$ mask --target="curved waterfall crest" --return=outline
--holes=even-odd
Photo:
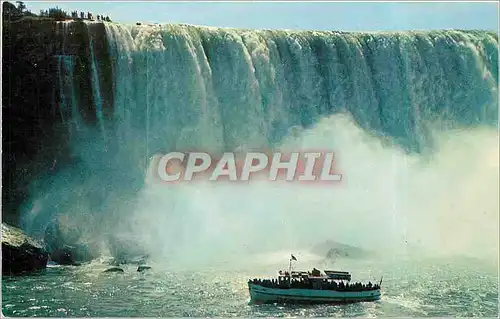
[[[269,147],[288,135],[290,128],[297,126],[308,128],[324,117],[338,112],[349,113],[360,127],[376,135],[389,137],[406,149],[419,150],[428,144],[429,130],[437,124],[451,127],[475,125],[497,125],[498,39],[494,33],[485,31],[461,31],[457,30],[424,32],[349,33],[341,32],[246,30],[200,27],[185,25],[149,25],[133,26],[106,24],[115,75],[115,116],[123,125],[145,129],[150,149],[177,148],[204,148],[212,151],[233,149],[244,145],[251,148]]]

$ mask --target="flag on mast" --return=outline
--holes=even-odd
[[[297,261],[296,257],[292,254],[291,255],[291,260],[293,260]]]

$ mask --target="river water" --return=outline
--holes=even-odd
[[[2,309],[5,316],[86,316],[113,317],[120,316],[167,317],[172,316],[195,317],[221,317],[244,316],[261,317],[319,316],[323,317],[426,316],[475,316],[498,317],[498,273],[495,267],[478,260],[454,259],[400,260],[377,262],[373,260],[340,262],[339,267],[352,269],[353,280],[376,281],[383,275],[381,301],[344,305],[252,305],[250,301],[246,280],[254,277],[271,276],[275,273],[274,265],[263,265],[241,271],[237,269],[229,270],[230,266],[219,270],[211,268],[197,271],[180,271],[155,263],[150,271],[139,273],[133,265],[124,266],[124,273],[101,273],[107,266],[99,261],[78,267],[50,267],[39,274],[21,277],[4,277],[2,283]]]

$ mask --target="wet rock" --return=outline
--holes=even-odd
[[[72,265],[77,266],[82,263],[87,262],[93,259],[88,249],[85,245],[81,245],[71,246],[66,245],[61,248],[51,252],[50,256],[51,260],[61,265]]]
[[[104,272],[104,273],[117,272],[123,273],[125,271],[121,268],[117,267],[111,267],[113,268],[106,269]]]
[[[137,270],[137,272],[143,272],[143,271],[151,269],[151,267],[149,266],[139,266]]]
[[[371,253],[370,251],[357,247],[340,243],[332,240],[327,241],[323,242],[316,245],[311,249],[311,252],[318,255],[330,260],[335,260],[338,258],[353,258],[355,259],[360,258],[364,258],[370,255]]]
[[[45,269],[48,261],[48,254],[41,243],[39,243],[26,235],[19,229],[2,223],[2,275],[13,275]]]
[[[139,241],[130,236],[110,236],[108,239],[108,244],[111,255],[114,257],[113,265],[117,266],[121,264],[134,264],[139,265],[145,263],[148,256],[139,244]]]
[[[95,258],[98,255],[90,249],[88,245],[78,242],[81,236],[81,232],[76,229],[69,229],[62,227],[56,219],[50,223],[46,229],[44,239],[47,249],[50,254],[50,258],[57,263],[63,265],[78,265],[82,263],[88,262]]]

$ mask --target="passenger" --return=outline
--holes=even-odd
[[[312,276],[320,276],[321,274],[321,273],[318,269],[314,268],[313,268],[312,272]]]

